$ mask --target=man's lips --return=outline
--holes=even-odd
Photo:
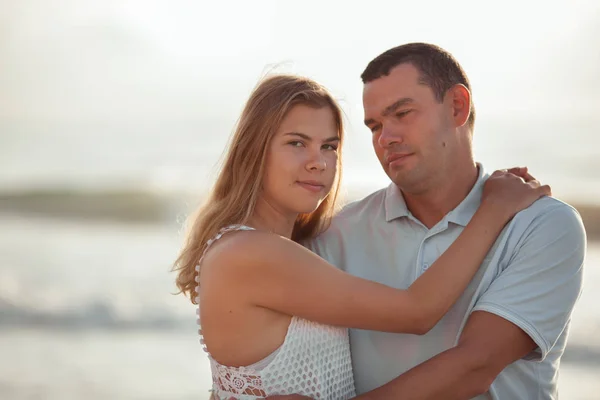
[[[400,160],[400,161],[412,155],[412,153],[393,153],[386,156],[386,162],[387,164],[391,164],[396,161]]]

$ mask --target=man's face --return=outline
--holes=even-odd
[[[391,70],[390,74],[365,84],[363,94],[363,102],[365,114],[365,123],[372,132],[373,145],[377,156],[386,173],[395,184],[405,192],[416,194],[428,189],[430,183],[437,181],[437,177],[444,172],[450,157],[456,154],[457,140],[453,114],[452,99],[445,99],[441,103],[437,101],[431,88],[419,82],[419,72],[412,64],[401,64]]]

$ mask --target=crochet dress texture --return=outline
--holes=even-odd
[[[325,325],[293,316],[291,320],[285,339],[279,348],[262,360],[249,366],[232,367],[219,364],[210,354],[204,344],[201,328],[199,331],[201,344],[209,359],[212,373],[212,391],[215,398],[221,400],[237,399],[244,400],[254,400],[274,395],[297,394],[320,400],[344,400],[355,396],[354,382],[352,372],[348,333],[347,329]],[[237,231],[250,231],[255,229],[242,225],[232,225],[221,229],[215,237],[208,241],[202,257],[195,270],[199,272],[202,259],[212,244],[228,232]],[[200,306],[198,306],[198,322],[201,326],[200,315]],[[196,291],[199,295],[200,288],[198,284]],[[199,296],[195,299],[199,305]]]

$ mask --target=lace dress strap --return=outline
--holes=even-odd
[[[256,230],[256,229],[248,226],[239,224],[234,224],[236,225],[231,225],[221,228],[215,236],[207,241],[205,248],[202,255],[199,260],[195,268],[196,274],[196,282],[198,283],[199,279],[198,274],[200,270],[200,265],[205,255],[212,244],[219,239],[225,234],[232,231],[236,231],[245,230],[245,231],[252,230]],[[200,291],[199,290],[197,285],[196,292]]]
[[[200,289],[199,280],[200,265],[208,250],[214,242],[221,238],[224,234],[234,231],[246,231],[255,230],[257,229],[244,225],[238,224],[234,224],[221,228],[215,236],[207,241],[206,245],[202,254],[195,268],[196,274],[195,279],[196,283],[195,292],[196,295],[195,300],[199,307],[196,307],[197,321],[199,328],[198,332],[200,336],[200,342],[204,351],[208,353],[208,351],[205,345],[202,333],[200,315],[200,298],[199,293]]]

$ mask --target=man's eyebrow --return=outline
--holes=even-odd
[[[392,104],[386,107],[382,113],[381,114],[383,117],[388,116],[393,113],[399,108],[406,105],[414,102],[415,101],[411,98],[406,97],[400,99],[396,101]],[[364,119],[364,124],[368,126],[373,124],[377,122],[374,119],[370,118],[365,120]]]
[[[364,124],[367,126],[369,126],[375,123],[376,121],[373,119],[372,118],[364,120]]]
[[[403,106],[414,102],[415,101],[411,98],[405,97],[407,98],[402,98],[398,100],[392,104],[386,107],[382,114],[382,116],[387,116],[393,113],[399,108]]]

